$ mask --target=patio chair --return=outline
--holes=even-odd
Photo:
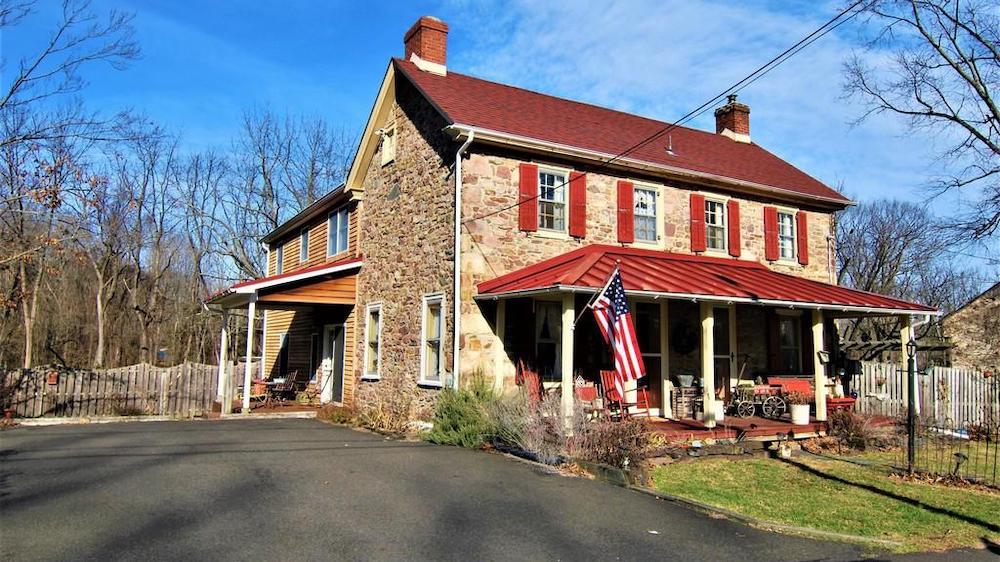
[[[605,404],[611,417],[617,416],[620,420],[636,415],[644,415],[650,418],[650,406],[647,389],[641,387],[636,389],[636,402],[628,402],[619,392],[615,381],[621,381],[620,387],[624,388],[624,381],[621,380],[616,370],[602,370],[600,373]]]
[[[575,387],[574,392],[576,398],[582,405],[584,414],[588,416],[595,415],[600,418],[609,415],[608,411],[600,397],[597,386],[592,384],[588,384]]]
[[[252,381],[249,396],[251,404],[251,410],[253,406],[253,402],[257,402],[258,406],[264,407],[270,404],[270,394],[267,384],[262,380],[256,380]]]

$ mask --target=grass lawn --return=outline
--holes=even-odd
[[[652,479],[659,491],[696,500],[769,521],[828,531],[896,541],[903,544],[899,551],[939,550],[962,547],[981,547],[983,538],[1000,542],[1000,494],[965,488],[942,486],[890,478],[887,469],[880,467],[860,466],[840,461],[799,457],[788,461],[759,458],[744,460],[713,459],[679,462],[657,468]]]

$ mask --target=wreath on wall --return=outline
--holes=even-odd
[[[679,354],[684,355],[690,354],[697,348],[699,341],[699,336],[695,328],[690,321],[681,320],[671,327],[671,347],[673,351]]]

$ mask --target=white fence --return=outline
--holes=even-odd
[[[990,419],[995,420],[1000,416],[1000,384],[995,373],[969,368],[932,367],[918,373],[917,411],[920,415],[930,417],[956,426],[968,423],[983,423]],[[852,389],[858,393],[856,411],[875,415],[898,416],[905,414],[907,402],[906,374],[899,364],[892,363],[862,362],[862,373],[852,379]]]

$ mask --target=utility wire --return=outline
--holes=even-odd
[[[680,118],[598,165],[594,169],[598,170],[606,168],[616,161],[656,140],[682,124],[702,114],[716,102],[727,95],[741,91],[799,52],[838,27],[858,15],[862,10],[856,11],[844,20],[840,19],[867,0],[857,0],[832,18],[790,47],[723,91]],[[495,210],[464,220],[463,225],[496,215],[529,202],[536,201],[541,193]],[[569,182],[568,178],[552,189],[564,188]]]

